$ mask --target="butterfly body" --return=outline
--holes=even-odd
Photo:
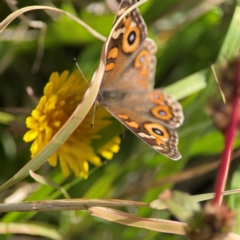
[[[107,109],[111,114],[129,129],[137,136],[157,151],[170,158],[176,160],[182,157],[177,149],[178,137],[175,128],[182,124],[183,118],[181,105],[170,96],[166,95],[161,89],[153,89],[155,80],[156,56],[155,58],[156,49],[156,45],[151,39],[147,38],[147,28],[137,8],[126,14],[109,37],[109,45],[102,48],[106,49],[105,60],[105,70],[97,99],[97,101]],[[115,24],[121,15],[130,7],[137,2],[134,0],[122,0],[117,13],[114,23]]]

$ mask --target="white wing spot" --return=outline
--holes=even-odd
[[[155,149],[160,151],[165,149],[159,146],[153,146],[154,150]]]
[[[146,134],[142,132],[138,133],[139,136],[143,138],[154,139],[155,139],[155,137],[151,135]]]
[[[132,28],[138,25],[133,21],[132,21],[130,25],[130,28]]]
[[[115,39],[119,38],[120,34],[125,32],[125,28],[121,28],[113,32],[112,37],[114,39]]]

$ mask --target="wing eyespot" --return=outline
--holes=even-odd
[[[154,91],[150,93],[149,98],[151,101],[157,104],[162,104],[164,100],[164,98],[163,94],[159,92]]]
[[[149,51],[145,49],[144,49],[140,51],[136,57],[134,63],[134,67],[136,68],[140,68],[147,64],[147,62],[149,58]]]
[[[128,44],[130,45],[134,44],[136,37],[136,32],[135,31],[131,31],[128,36],[127,41],[128,39]]]
[[[154,133],[160,136],[164,136],[163,132],[158,128],[154,128],[153,126],[152,130]]]
[[[164,105],[160,105],[160,106],[153,107],[150,111],[153,116],[161,120],[169,121],[170,120],[173,118],[173,114],[171,108],[168,106]]]

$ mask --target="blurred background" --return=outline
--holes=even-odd
[[[112,198],[150,202],[158,197],[163,190],[170,188],[188,192],[192,195],[213,192],[217,167],[210,164],[219,160],[224,145],[223,136],[212,123],[207,113],[211,99],[216,97],[217,88],[211,75],[210,65],[215,63],[229,28],[236,6],[236,0],[172,0],[158,1],[150,0],[139,8],[148,28],[149,36],[158,45],[156,79],[156,87],[164,87],[177,82],[199,71],[205,79],[208,87],[181,100],[185,117],[184,125],[179,128],[179,150],[183,158],[176,163],[157,153],[127,130],[123,135],[120,151],[111,161],[107,161],[99,168],[94,167],[87,180],[77,179],[73,175],[65,180],[59,167],[53,168],[46,164],[37,172],[49,177],[61,185],[68,186],[68,192],[72,198]],[[77,58],[77,63],[89,81],[98,65],[103,42],[95,38],[82,27],[68,18],[50,11],[46,12],[40,10],[28,12],[25,16],[30,19],[41,21],[46,24],[46,30],[33,28],[28,25],[26,21],[15,20],[0,35],[0,167],[0,185],[4,183],[30,160],[29,144],[23,142],[22,137],[26,131],[25,120],[35,106],[35,99],[42,96],[44,87],[53,71],[76,70],[73,58]],[[180,240],[186,238],[178,236],[129,227],[101,220],[90,216],[85,212],[77,211],[77,217],[73,219],[68,212],[21,213],[0,214],[3,222],[29,223],[34,222],[49,224],[49,228],[55,229],[66,239],[111,239],[173,239]],[[15,7],[19,8],[34,5],[56,6],[75,15],[101,34],[107,37],[110,31],[118,4],[116,0],[95,1],[91,0],[53,1],[26,0],[17,2],[16,7],[12,2],[0,1],[1,21],[10,14]],[[0,201],[3,202],[16,191],[25,193],[17,199],[20,201],[41,200],[64,198],[59,191],[36,183],[29,177],[0,194]],[[167,211],[158,211],[145,208],[122,208],[121,210],[145,217],[173,219]],[[240,188],[239,157],[232,162],[227,189]],[[49,239],[44,237],[12,234],[14,235],[1,235],[0,239]],[[239,209],[240,197],[232,196],[225,199],[235,210]],[[25,90],[29,85],[34,91],[35,97],[31,99]],[[235,149],[240,146],[239,138]],[[235,230],[240,234],[240,228]]]

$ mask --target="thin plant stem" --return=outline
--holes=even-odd
[[[240,59],[237,60],[236,69],[235,90],[234,95],[233,93],[232,107],[232,111],[230,117],[230,121],[228,126],[225,132],[225,146],[222,155],[220,166],[217,177],[215,188],[215,193],[214,204],[216,205],[220,205],[222,201],[222,194],[225,188],[228,172],[231,159],[231,156],[233,144],[236,136],[239,118],[238,119],[239,114],[240,102]]]

